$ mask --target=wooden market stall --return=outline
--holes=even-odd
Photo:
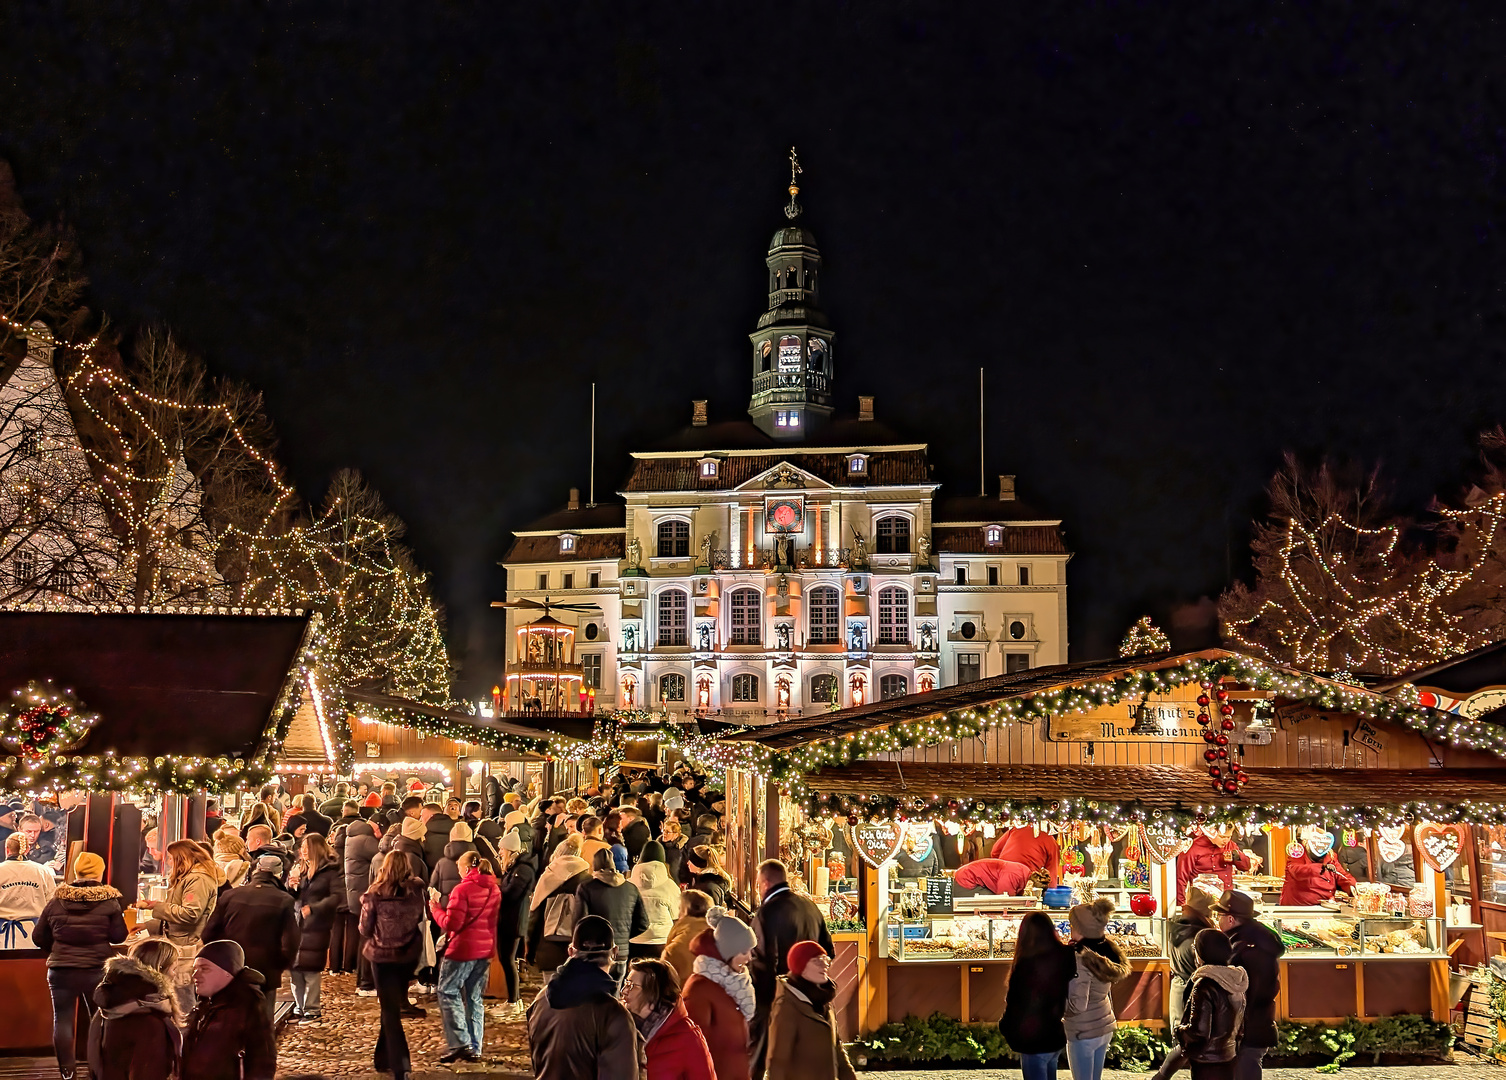
[[[11,691],[0,729],[0,792],[26,799],[59,796],[67,807],[65,872],[80,849],[98,853],[106,863],[106,879],[130,905],[138,898],[142,802],[155,801],[164,840],[204,835],[204,793],[257,787],[270,777],[282,743],[317,666],[317,629],[311,615],[291,612],[247,612],[243,613],[175,612],[0,612],[0,686]],[[6,1022],[0,1025],[0,1052],[51,1046],[50,1000],[43,957],[33,949],[0,950],[0,997],[7,1001]]]
[[[1083,895],[1107,892],[1118,907],[1111,929],[1128,951],[1135,974],[1114,991],[1120,1021],[1164,1024],[1170,987],[1165,921],[1193,876],[1197,850],[1227,850],[1237,862],[1233,884],[1259,897],[1262,919],[1287,940],[1280,1015],[1303,1021],[1416,1013],[1445,1018],[1449,1004],[1445,917],[1466,824],[1506,826],[1506,731],[1420,706],[1411,692],[1388,696],[1219,649],[1043,668],[751,730],[721,740],[728,764],[728,866],[745,895],[758,860],[780,854],[800,869],[803,887],[841,916],[858,907],[864,931],[848,944],[854,969],[866,964],[866,979],[853,981],[847,1012],[853,1030],[870,1031],[888,1020],[938,1011],[966,1020],[998,1019],[1017,921],[1044,899],[1033,892],[963,896],[954,879],[958,867],[1001,848],[1059,846],[1061,859],[1048,872]],[[1369,886],[1354,903],[1282,903],[1283,877],[1320,857],[1335,838],[1398,858],[1406,850],[1418,875],[1403,887]]]

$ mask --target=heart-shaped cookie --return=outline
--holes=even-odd
[[[905,839],[906,831],[900,824],[893,822],[862,823],[853,827],[853,844],[860,856],[871,866],[877,868],[894,857],[898,852]]]
[[[1383,861],[1388,864],[1393,863],[1406,851],[1406,845],[1402,838],[1406,826],[1380,826],[1378,832],[1377,849]]]
[[[1459,824],[1443,825],[1425,821],[1417,826],[1415,835],[1426,863],[1434,870],[1441,873],[1455,862],[1462,852],[1465,839],[1464,826]]]
[[[1163,864],[1176,858],[1190,841],[1173,825],[1168,823],[1145,826],[1143,832],[1147,853],[1153,863]]]

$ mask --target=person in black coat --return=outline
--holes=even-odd
[[[178,1074],[183,1040],[176,1022],[176,997],[166,974],[130,956],[115,956],[106,962],[102,980],[91,996],[97,1010],[90,1025],[87,1057],[91,1080],[168,1080]]]
[[[231,940],[242,948],[244,962],[261,975],[270,992],[261,1000],[270,1024],[275,994],[284,973],[296,959],[301,937],[294,909],[295,900],[279,881],[281,861],[270,855],[259,860],[248,884],[229,891],[217,905],[203,931],[203,940]]]
[[[611,850],[598,850],[594,857],[592,878],[579,886],[576,894],[581,903],[580,917],[596,915],[605,919],[612,925],[620,959],[613,963],[611,975],[620,988],[627,971],[630,939],[648,929],[647,912],[637,887],[617,871],[615,858]]]
[[[293,1019],[315,1021],[321,1018],[322,972],[324,968],[336,911],[344,895],[343,868],[335,863],[332,852],[322,836],[312,833],[304,838],[300,861],[290,882],[295,884],[295,897],[301,932],[300,942],[290,976],[295,1006]]]
[[[335,865],[341,874],[340,903],[336,910],[330,938],[328,969],[335,974],[354,973],[357,969],[359,942],[356,911],[351,908],[346,893],[344,877],[345,850],[348,839],[350,825],[360,820],[355,803],[350,801],[344,808],[344,814],[331,833],[331,848]]]
[[[1244,1021],[1245,1001],[1249,982],[1248,973],[1239,967],[1230,965],[1233,948],[1227,936],[1217,929],[1204,929],[1195,937],[1195,947],[1200,963],[1189,987],[1185,1012],[1174,1033],[1189,1063],[1193,1080],[1233,1080]]]
[[[425,834],[420,842],[425,865],[432,871],[444,854],[444,850],[450,840],[450,834],[455,822],[438,803],[426,803],[421,807],[419,820],[424,824]]]
[[[496,777],[489,775],[483,781],[482,789],[484,817],[497,819],[502,805],[503,789]]]
[[[127,932],[121,904],[121,894],[113,887],[99,883],[104,871],[103,859],[94,853],[80,852],[73,865],[78,879],[70,885],[60,885],[37,919],[31,934],[33,943],[47,956],[47,979],[53,1006],[53,1044],[61,1075],[71,1078],[76,1068],[76,1020],[79,1000],[87,1005],[103,974],[104,963],[114,954],[110,943],[124,941]]]
[[[353,921],[349,932],[359,941],[358,926],[362,895],[369,889],[372,873],[372,861],[377,852],[379,843],[376,831],[369,821],[356,821],[347,827],[344,844],[345,855],[343,867],[345,876],[346,903],[352,915]],[[374,974],[363,950],[357,947],[356,984],[358,996],[372,996],[375,992]]]
[[[1024,1080],[1055,1080],[1058,1061],[1067,1041],[1063,1020],[1071,979],[1076,975],[1076,955],[1072,947],[1061,942],[1049,916],[1042,912],[1029,912],[1021,921],[1008,983],[1004,1013],[999,1022],[999,1029],[1012,1049],[1021,1055]]]
[[[310,794],[305,794],[302,798],[301,810],[289,815],[283,823],[283,832],[295,836],[315,834],[327,837],[333,825],[331,819],[318,811],[315,798]],[[303,826],[303,835],[298,832],[299,826]]]
[[[620,826],[624,844],[628,853],[630,865],[638,862],[643,846],[652,839],[652,829],[637,806],[622,808],[622,821]]]
[[[443,856],[435,866],[429,880],[430,887],[438,890],[440,894],[440,907],[447,907],[450,894],[460,883],[463,877],[458,867],[458,860],[464,853],[477,851],[470,829],[463,822],[459,822],[451,829],[451,838],[445,848]]]
[[[529,900],[537,878],[536,857],[529,846],[523,845],[516,829],[501,840],[502,858],[511,860],[500,881],[501,897],[497,920],[496,943],[497,954],[505,976],[508,1005],[511,1011],[521,1016],[524,1006],[520,999],[517,961],[521,943],[527,938],[529,921]]]
[[[757,879],[761,900],[752,922],[757,944],[748,966],[754,984],[755,1010],[749,1025],[750,1044],[753,1054],[753,1077],[762,1077],[767,1046],[768,1021],[780,975],[789,974],[787,956],[791,946],[801,941],[816,941],[830,956],[834,956],[834,947],[823,916],[812,901],[793,892],[788,886],[786,866],[779,860],[767,860],[759,866]]]
[[[263,1001],[263,975],[245,965],[242,948],[233,941],[222,940],[204,944],[194,962],[194,988],[199,998],[185,1025],[180,1080],[273,1080],[276,1070],[276,1056],[270,1012]]]

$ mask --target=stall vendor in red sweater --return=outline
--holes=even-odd
[[[1032,871],[1044,869],[1048,876],[1049,885],[1056,886],[1060,880],[1061,853],[1059,843],[1053,835],[1032,826],[1023,826],[1005,830],[995,842],[990,853],[991,858],[1023,864]]]
[[[1195,837],[1187,851],[1178,856],[1176,862],[1176,901],[1179,906],[1185,901],[1187,886],[1200,875],[1211,875],[1218,878],[1224,891],[1232,890],[1235,870],[1250,872],[1259,867],[1261,859],[1250,851],[1240,849],[1232,838],[1232,831],[1226,826],[1204,826]]]
[[[1034,871],[1022,863],[990,858],[976,860],[959,867],[954,877],[954,895],[963,896],[981,894],[990,894],[1014,896],[1022,895],[1034,872],[1044,875],[1044,871]]]
[[[1284,884],[1280,900],[1281,906],[1313,906],[1332,898],[1337,889],[1353,894],[1356,879],[1343,870],[1332,851],[1333,836],[1319,826],[1308,826],[1302,832],[1302,843],[1289,845]]]

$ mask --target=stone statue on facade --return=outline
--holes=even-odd
[[[788,650],[791,646],[791,624],[783,623],[776,624],[776,637],[778,650]]]
[[[628,569],[633,570],[641,569],[642,546],[638,538],[635,536],[628,541],[627,550],[627,557]]]
[[[638,631],[635,625],[630,624],[623,626],[622,631],[623,648],[625,652],[637,652],[637,645]]]
[[[710,568],[713,566],[712,557],[713,534],[709,532],[703,535],[700,544],[700,566]]]
[[[921,533],[917,539],[917,547],[919,564],[923,566],[929,566],[931,563],[931,538],[929,533]]]
[[[863,651],[864,641],[863,624],[854,622],[849,626],[849,649],[852,651]]]
[[[712,626],[708,623],[703,623],[697,627],[698,643],[698,648],[702,651],[710,651],[712,647]]]
[[[921,652],[937,652],[937,637],[935,624],[925,623],[919,627],[920,647]]]

